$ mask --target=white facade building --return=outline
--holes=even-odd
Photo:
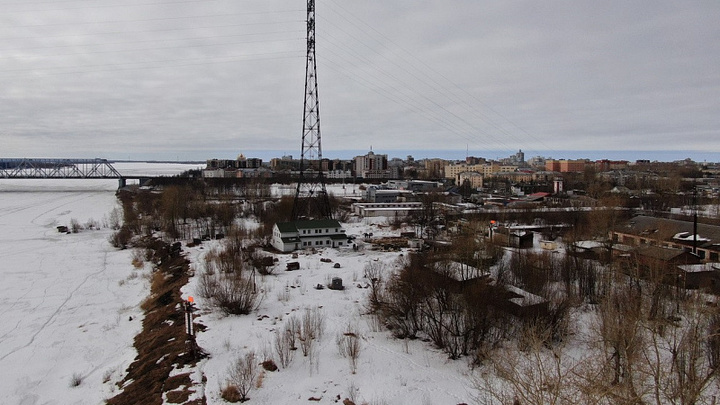
[[[305,220],[288,222],[276,223],[273,228],[272,240],[271,244],[278,250],[282,252],[291,252],[295,250],[307,248],[338,247],[343,246],[347,244],[347,238],[345,231],[337,220],[327,219],[320,220]]]

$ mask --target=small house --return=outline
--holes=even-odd
[[[347,244],[347,237],[345,231],[337,220],[327,219],[321,219],[317,220],[304,220],[276,223],[273,228],[272,240],[271,245],[281,252],[290,252],[304,248],[340,247]]]

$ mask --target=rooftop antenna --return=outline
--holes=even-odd
[[[316,56],[315,47],[315,0],[307,0],[307,49],[304,106],[300,169],[292,215],[293,220],[306,218],[327,219],[332,218],[329,199],[326,189],[323,173],[319,107],[318,96]]]

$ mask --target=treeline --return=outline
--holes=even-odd
[[[111,240],[114,246],[121,248],[127,247],[134,235],[148,236],[160,231],[160,236],[168,240],[185,240],[202,239],[222,237],[236,232],[239,228],[250,227],[241,231],[247,231],[250,238],[258,240],[266,239],[271,234],[273,224],[279,220],[287,220],[292,207],[292,199],[286,198],[275,201],[263,197],[265,192],[259,191],[258,195],[252,194],[252,198],[240,198],[233,192],[226,192],[193,182],[182,185],[174,185],[155,190],[144,189],[118,191],[118,199],[121,204],[120,213],[115,216],[122,216],[122,221],[117,221],[116,231]],[[248,218],[252,221],[242,221]]]

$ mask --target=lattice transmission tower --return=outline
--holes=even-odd
[[[318,96],[317,73],[315,45],[315,0],[307,0],[307,49],[304,106],[300,170],[292,213],[293,219],[309,218],[318,219],[330,219],[332,216],[329,199],[326,189],[323,173],[319,107]]]

